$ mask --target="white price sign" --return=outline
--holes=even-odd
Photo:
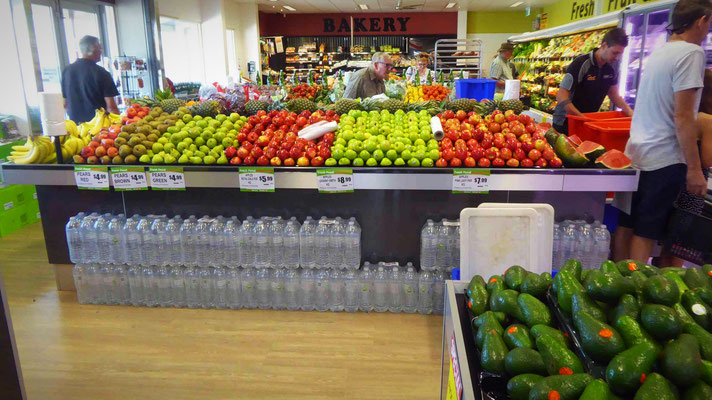
[[[111,167],[111,173],[114,189],[117,191],[125,191],[146,190],[148,189],[146,175],[143,167]]]
[[[491,179],[489,170],[454,169],[452,177],[452,193],[474,193],[487,194],[490,189]]]
[[[149,177],[152,190],[185,190],[185,181],[184,172],[182,167],[149,167]]]
[[[96,166],[75,166],[74,169],[75,180],[78,189],[95,190],[109,190],[109,178],[108,167]]]
[[[317,177],[319,193],[353,193],[354,191],[353,173],[351,169],[343,168],[338,168],[334,169],[320,169],[316,171]]]
[[[258,167],[256,168],[239,168],[239,180],[240,190],[244,192],[275,192],[275,185],[274,168],[262,168]]]

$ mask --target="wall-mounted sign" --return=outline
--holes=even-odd
[[[658,0],[604,0],[604,13],[612,12],[623,9],[628,6],[635,4],[641,4],[652,3]]]
[[[595,15],[595,10],[596,0],[585,0],[583,1],[573,1],[571,9],[570,20],[573,21],[591,17]]]

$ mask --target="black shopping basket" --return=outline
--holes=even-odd
[[[665,246],[673,255],[699,265],[707,263],[712,263],[712,219],[705,215],[696,214],[685,210],[681,208],[676,204],[670,219],[669,224],[668,234],[665,242]]]

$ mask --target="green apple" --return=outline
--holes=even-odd
[[[398,141],[393,144],[393,150],[395,150],[398,154],[402,153],[405,149],[405,145],[402,141]]]
[[[343,166],[347,166],[351,164],[351,161],[347,158],[344,157],[338,160],[338,165]],[[333,156],[333,153],[332,154]]]
[[[344,132],[340,133],[339,137],[346,141],[347,142],[355,138],[352,130],[345,130]]]
[[[229,117],[229,118],[233,123],[238,121],[239,119],[240,121],[240,115],[237,113],[231,113]]]
[[[350,160],[355,160],[358,154],[353,150],[351,149],[349,149],[345,151],[344,156]]]
[[[203,118],[199,116],[195,116],[193,120],[197,120],[196,125],[197,126],[204,129],[208,127],[208,121],[204,120],[201,119]]]
[[[363,159],[358,158],[354,160],[353,161],[353,166],[357,167],[361,167],[364,166],[365,163]]]
[[[437,161],[440,157],[440,151],[436,149],[433,149],[428,152],[427,157],[433,160],[433,161]]]
[[[377,148],[378,150],[378,143],[376,139],[372,140],[368,139],[370,140],[367,140],[364,147],[368,152],[373,153]]]
[[[402,158],[406,161],[410,160],[412,158],[412,154],[411,150],[407,149],[405,149],[401,154],[401,158]]]
[[[334,146],[333,148],[332,146],[332,158],[336,159],[338,161],[342,159],[344,159],[344,151],[341,149]]]
[[[327,166],[331,167],[332,166],[336,166],[338,161],[333,158],[327,158],[329,159],[325,160],[324,165]]]
[[[355,140],[350,141],[348,145],[348,148],[355,151],[355,152],[359,152],[363,150],[364,149],[363,144],[362,142],[354,139]]]
[[[419,139],[413,141],[413,145],[416,146],[425,146],[426,144],[425,140],[421,138],[417,138]]]
[[[379,148],[381,150],[384,152],[386,152],[391,149],[391,145],[390,141],[386,140],[385,140],[380,143]]]
[[[406,163],[403,158],[398,158],[394,161],[394,165],[397,166],[405,166],[406,164]]]
[[[370,167],[373,167],[378,165],[378,161],[374,158],[370,158],[366,161],[366,165]]]
[[[185,114],[184,116],[183,114],[182,121],[184,123],[188,123],[192,121],[193,120],[193,116],[190,114]]]
[[[417,150],[413,155],[418,161],[422,162],[426,157],[426,152],[421,150]]]
[[[373,154],[373,159],[374,157],[377,161],[381,161],[384,157],[385,159],[385,155],[383,151],[379,149],[377,149]]]
[[[369,159],[372,155],[373,154],[366,150],[362,150],[359,154],[358,157],[364,160],[364,161]]]
[[[398,153],[393,149],[391,149],[386,152],[386,158],[387,158],[392,161],[394,161],[397,157],[398,159]]]

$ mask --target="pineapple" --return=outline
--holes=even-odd
[[[496,110],[499,103],[495,101],[485,100],[483,100],[483,101],[477,104],[474,109],[477,114],[481,116],[485,116],[490,114],[495,110]]]
[[[176,111],[186,103],[182,100],[174,98],[170,98],[162,101],[159,104],[161,109],[166,112],[170,114],[171,114]]]
[[[403,101],[393,99],[389,99],[380,103],[380,107],[382,110],[386,110],[390,112],[390,113],[394,113],[398,110],[403,110],[405,107],[405,103],[404,105]]]
[[[202,117],[215,117],[220,111],[220,106],[218,102],[213,100],[207,100],[194,105],[188,108],[189,112],[193,115],[199,115]]]
[[[358,102],[354,100],[343,98],[339,100],[334,104],[334,110],[338,115],[346,114],[350,111],[360,108]]]
[[[258,111],[262,110],[266,111],[268,109],[268,105],[267,102],[259,100],[249,100],[245,105],[245,110],[247,114],[252,115],[256,114]]]
[[[317,105],[313,101],[306,99],[293,99],[288,102],[286,107],[289,111],[294,112],[298,114],[306,110],[312,112],[316,111]]]
[[[457,99],[449,103],[448,104],[448,109],[453,111],[457,111],[461,110],[467,112],[473,111],[472,110],[472,104],[470,100],[468,99],[460,98],[462,99]]]
[[[518,99],[512,99],[510,100],[505,100],[501,102],[498,106],[498,109],[504,112],[505,111],[511,110],[513,111],[517,114],[521,113],[524,109],[524,106],[522,102]]]

